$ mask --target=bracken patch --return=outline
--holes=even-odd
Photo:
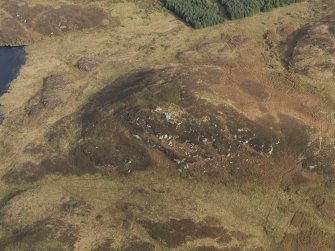
[[[50,158],[48,165],[41,163],[34,171],[39,174],[35,177],[32,170],[15,175],[20,169],[9,172],[5,177],[10,181],[27,176],[27,180],[34,181],[48,173],[69,174],[78,174],[99,172],[105,175],[128,175],[133,172],[155,167],[162,168],[173,166],[184,175],[189,175],[221,182],[231,181],[286,184],[291,182],[295,188],[322,179],[322,176],[333,176],[334,170],[333,142],[324,140],[322,149],[319,143],[319,133],[317,129],[321,120],[330,137],[335,133],[329,121],[323,120],[316,110],[320,107],[330,111],[334,108],[330,101],[326,106],[323,99],[306,92],[291,89],[291,83],[285,85],[285,76],[257,76],[261,81],[255,81],[256,76],[250,75],[254,70],[243,70],[244,74],[224,67],[210,66],[181,66],[141,70],[120,78],[100,92],[91,97],[90,101],[82,110],[55,123],[46,136],[54,151],[53,156],[65,156],[60,159]],[[59,77],[46,78],[41,95],[59,87],[66,88],[66,84],[57,85]],[[158,153],[164,158],[158,167],[153,155]],[[231,70],[233,75],[233,83],[228,82],[226,76]],[[278,78],[278,83],[271,85],[263,84]],[[64,148],[64,141],[73,141]],[[51,163],[63,163],[62,166]]]

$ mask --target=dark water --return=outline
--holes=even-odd
[[[0,47],[0,95],[1,95],[6,92],[9,86],[10,82],[16,78],[22,65],[25,63],[25,58],[26,60],[25,54],[24,47]]]

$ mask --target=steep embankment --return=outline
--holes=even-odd
[[[290,63],[290,67],[295,71],[307,76],[312,79],[334,83],[335,79],[335,14],[331,14],[323,18],[319,21],[308,25],[297,32],[291,37],[292,43],[289,51]]]

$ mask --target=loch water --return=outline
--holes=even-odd
[[[6,47],[0,47],[0,95],[1,95],[7,91],[11,82],[11,81],[15,79],[19,73],[21,66],[25,63],[26,57],[24,47],[10,47],[4,46]]]

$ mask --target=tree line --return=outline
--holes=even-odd
[[[271,9],[281,7],[283,6],[294,3],[304,1],[302,0],[219,0],[219,2],[224,8],[226,15],[231,19],[237,19],[242,18],[253,15],[259,12],[263,12],[273,10]]]
[[[166,8],[167,8],[173,12],[179,17],[194,28],[202,28],[220,23],[224,21],[224,19],[219,13],[219,8],[217,4],[209,3],[208,0],[166,0],[165,3]]]
[[[170,10],[187,23],[194,28],[202,28],[224,22],[223,14],[230,19],[238,19],[253,15],[259,12],[269,11],[275,8],[294,3],[303,1],[305,0],[217,0],[217,3],[209,2],[209,0],[165,0],[164,3],[165,7]],[[222,6],[222,13],[220,13],[219,5]]]

